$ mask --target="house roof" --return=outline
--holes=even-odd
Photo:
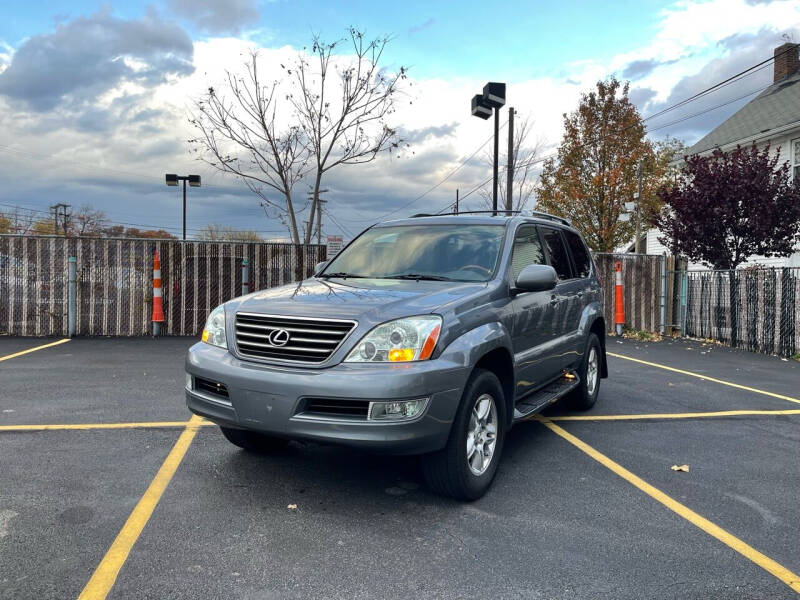
[[[688,150],[689,154],[699,153],[769,131],[795,122],[800,121],[800,71],[782,80],[774,83],[720,125],[707,134]]]

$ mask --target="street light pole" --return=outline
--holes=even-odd
[[[185,178],[183,181],[183,207],[182,214],[183,212],[182,231],[182,237],[183,241],[186,241],[186,186],[187,182]]]
[[[508,154],[507,159],[508,161],[507,172],[506,209],[506,215],[510,217],[513,206],[513,202],[512,198],[513,190],[514,168],[514,107],[509,107],[508,132]]]
[[[493,215],[496,215],[498,207],[498,164],[499,142],[499,108],[494,108],[494,146],[493,169]]]
[[[187,181],[190,187],[201,187],[201,177],[197,175],[179,176],[175,174],[165,174],[166,186],[177,186],[179,181],[183,181],[183,220],[182,237],[183,241],[186,241],[186,191]]]
[[[493,169],[493,215],[497,215],[498,203],[498,164],[499,142],[499,109],[505,104],[506,88],[506,83],[489,82],[484,86],[482,94],[475,95],[472,99],[471,106],[471,114],[485,120],[491,116],[494,110],[494,146]]]

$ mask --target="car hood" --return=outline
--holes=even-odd
[[[229,310],[277,315],[353,319],[361,321],[382,322],[395,318],[435,312],[446,305],[486,291],[487,283],[469,283],[375,279],[334,279],[326,280],[313,278],[299,282],[259,291],[231,301],[228,305]]]

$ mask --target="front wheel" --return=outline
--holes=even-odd
[[[602,348],[596,334],[592,333],[588,336],[586,349],[581,366],[579,370],[580,383],[570,396],[570,406],[577,410],[588,410],[594,406],[599,392],[601,373]]]
[[[423,472],[428,486],[435,492],[462,500],[473,500],[483,496],[490,486],[496,473],[502,450],[505,432],[505,405],[502,387],[495,373],[477,368],[471,376],[465,388],[460,405],[453,423],[447,445],[441,451],[425,456],[422,460]]]
[[[257,453],[263,453],[283,448],[288,444],[289,440],[265,435],[252,431],[232,428],[220,426],[221,431],[226,439],[233,444],[250,452]]]

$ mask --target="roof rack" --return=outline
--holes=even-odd
[[[572,225],[567,219],[543,212],[533,210],[535,211],[531,211],[531,215],[534,217],[555,221],[560,223],[571,227]]]
[[[441,213],[430,214],[428,213],[420,213],[412,215],[410,218],[427,217],[444,217],[458,215],[481,214],[492,214],[498,216],[505,216],[505,213],[520,214],[523,212],[517,210],[507,211],[504,209],[498,209],[497,211],[489,210],[483,210],[465,211]]]
[[[481,214],[490,214],[496,216],[505,216],[508,214],[521,215],[524,211],[516,210],[508,211],[504,209],[498,209],[497,211],[489,210],[483,210],[463,211],[452,213],[438,213],[434,214],[426,213],[413,214],[410,218],[430,217],[444,217],[458,215]],[[553,221],[569,226],[573,226],[567,219],[543,212],[542,211],[529,211],[530,216]]]

